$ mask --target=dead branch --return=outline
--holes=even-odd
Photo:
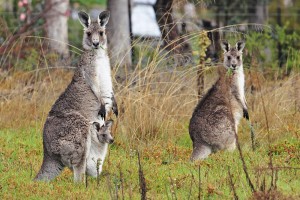
[[[252,192],[255,192],[255,189],[253,184],[250,178],[246,164],[244,158],[241,148],[241,146],[240,146],[237,133],[235,133],[237,147],[239,152],[240,158],[242,162],[243,168],[244,174],[245,172],[246,179],[250,188]]]
[[[7,50],[11,48],[17,39],[21,37],[22,35],[29,34],[27,33],[31,31],[30,30],[41,18],[45,18],[46,15],[52,7],[61,2],[56,2],[56,3],[46,6],[43,11],[33,18],[28,22],[21,26],[18,30],[13,33],[5,43],[4,45],[0,46],[0,55],[1,55],[5,54]]]
[[[286,166],[288,167],[278,166],[273,166],[272,168],[268,167],[263,167],[255,168],[256,171],[263,171],[274,170],[278,170],[276,171],[281,170],[300,170],[300,168],[294,167],[290,167]]]
[[[198,186],[198,199],[200,200],[201,198],[201,175],[200,171],[201,173],[200,169],[201,171],[200,165],[199,163],[198,170],[198,174],[199,178],[198,176],[199,181]]]
[[[140,160],[140,156],[139,152],[137,152],[138,156],[139,173],[139,180],[140,186],[141,200],[145,200],[147,199],[146,196],[147,189],[146,187],[146,183],[143,171]]]
[[[230,186],[234,196],[234,199],[237,200],[239,199],[236,192],[232,178],[232,174],[230,172],[230,168],[228,165],[228,173]]]

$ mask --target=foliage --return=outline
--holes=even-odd
[[[277,13],[278,15],[278,8],[282,9],[281,10],[281,18],[280,20],[283,25],[285,22],[289,22],[287,26],[285,25],[287,30],[291,33],[291,32],[296,31],[294,32],[299,32],[300,28],[299,17],[298,9],[300,5],[300,2],[298,1],[287,2],[287,4],[292,3],[292,5],[289,5],[285,6],[284,0],[271,0],[273,1],[269,1],[269,4],[268,9],[270,13]],[[268,21],[269,24],[277,24],[278,26],[278,20],[279,20],[277,16],[273,16],[275,17],[270,17]]]
[[[79,48],[83,47],[82,46],[83,28],[79,21],[70,19],[68,21],[68,30],[69,34],[68,35],[68,39],[72,45],[77,47]]]
[[[294,31],[291,33],[288,32],[287,29],[289,22],[286,22],[284,26],[283,27],[277,26],[275,27],[277,35],[276,33],[277,38],[276,39],[280,45],[282,45],[283,50],[282,51],[284,62],[287,62],[286,68],[289,72],[293,66],[291,65],[290,64],[291,60],[295,60],[296,58],[300,56],[296,54],[298,49],[299,51],[300,45],[298,41],[300,41],[300,35],[295,31]],[[293,56],[290,58],[286,58],[288,57],[290,52],[294,52],[289,56]]]
[[[199,34],[199,36],[198,49],[197,46],[193,52],[193,56],[194,55],[196,54],[199,58],[199,63],[202,63],[206,61],[206,62],[210,62],[210,59],[207,59],[207,49],[211,44],[211,42],[207,34],[209,33],[206,31],[201,31]]]
[[[295,71],[299,71],[300,65],[299,66],[300,60],[300,50],[298,49],[292,48],[291,47],[287,53],[288,56],[286,64],[286,69],[289,71],[293,69],[295,69]]]
[[[82,6],[87,7],[91,7],[97,5],[105,6],[107,1],[108,0],[71,0],[70,3],[73,4],[77,3],[81,5]]]
[[[260,32],[255,31],[249,32],[246,36],[246,47],[247,51],[246,55],[248,54],[251,56],[245,56],[244,61],[247,64],[245,65],[250,67],[257,64],[261,69],[265,71],[278,69],[279,65],[279,59],[282,59],[282,61],[285,67],[285,71],[289,73],[293,67],[295,70],[298,66],[294,63],[299,59],[299,52],[298,50],[300,47],[297,41],[300,41],[300,35],[295,32],[289,34],[287,31],[288,21],[284,27],[276,26],[274,30],[268,30],[266,29]],[[279,58],[278,45],[280,44],[282,48],[280,58]]]
[[[20,68],[26,71],[31,71],[35,69],[36,69],[37,65],[38,65],[38,61],[39,57],[40,57],[39,52],[38,52],[34,49],[29,49],[31,50],[25,53],[27,54],[23,55],[27,58],[26,59],[22,59],[19,64],[20,65],[15,65],[16,68]]]

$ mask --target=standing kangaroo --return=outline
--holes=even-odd
[[[75,180],[79,180],[78,175],[83,173],[86,166],[82,160],[87,159],[91,143],[90,126],[89,122],[98,122],[102,127],[104,123],[103,117],[112,109],[117,116],[117,107],[114,101],[114,96],[112,86],[110,65],[106,50],[107,46],[107,40],[105,32],[105,26],[109,19],[109,12],[105,11],[100,13],[96,21],[92,22],[89,16],[83,12],[79,12],[79,19],[84,27],[83,46],[85,50],[81,57],[79,64],[74,73],[73,79],[66,89],[57,100],[50,111],[45,123],[43,133],[43,142],[44,156],[41,168],[34,180],[52,180],[60,173],[65,166],[71,166],[74,170],[74,176]],[[69,164],[64,158],[66,151],[73,156]],[[99,114],[102,116],[99,119]],[[73,151],[78,153],[71,153]]]
[[[190,136],[193,142],[193,151],[191,156],[191,160],[205,159],[213,152],[225,149],[234,150],[236,146],[236,141],[235,134],[237,130],[240,119],[244,116],[247,119],[249,119],[245,97],[244,90],[245,79],[244,76],[242,58],[242,51],[245,46],[243,40],[236,43],[235,47],[231,48],[227,42],[223,42],[221,45],[224,52],[224,67],[219,68],[219,78],[197,105],[190,121],[189,130]],[[233,73],[227,73],[231,71]]]

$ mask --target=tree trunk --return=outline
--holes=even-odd
[[[45,8],[46,7],[50,6],[51,8],[47,13],[45,19],[46,22],[45,27],[46,35],[49,39],[50,37],[49,44],[50,49],[56,52],[65,58],[69,58],[68,38],[68,23],[67,25],[68,16],[69,0],[46,0],[45,4],[46,4]]]
[[[157,21],[158,21],[159,27],[161,31],[165,49],[177,54],[184,53],[189,53],[191,52],[191,48],[189,44],[187,42],[185,38],[181,37],[180,36],[177,25],[174,22],[172,15],[172,8],[173,0],[157,0],[157,1],[154,7]]]
[[[249,18],[249,22],[252,23],[264,24],[268,16],[267,15],[267,5],[265,1],[260,1],[256,0],[251,4],[250,3],[249,7],[248,11],[250,16]]]
[[[123,1],[115,0],[108,0],[107,6],[110,13],[110,18],[107,29],[108,31],[107,35],[108,37],[108,41],[110,56],[110,60],[113,67],[120,65],[124,69],[123,67],[127,67],[131,68],[132,65],[131,50],[130,23],[129,12],[129,6],[130,0],[121,0]]]
[[[278,41],[277,41],[278,57],[279,62],[279,66],[281,69],[284,63],[284,57],[282,48],[282,44]],[[278,26],[280,26],[281,28],[282,24],[281,17],[281,13],[280,0],[277,0],[277,22]]]

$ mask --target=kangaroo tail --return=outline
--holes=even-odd
[[[40,170],[34,179],[34,181],[41,181],[39,180],[48,181],[53,180],[54,178],[60,174],[64,167],[64,166],[60,161],[50,157],[51,156],[48,156],[44,155],[44,157],[42,165]]]

